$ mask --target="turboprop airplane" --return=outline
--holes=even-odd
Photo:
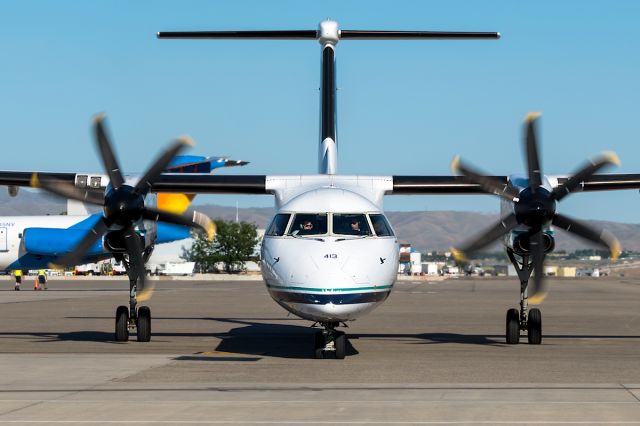
[[[162,174],[141,188],[154,192],[250,194],[270,194],[274,196],[276,213],[263,238],[261,268],[269,294],[284,309],[321,326],[315,337],[313,348],[316,357],[345,358],[346,336],[338,326],[361,317],[385,301],[393,287],[398,269],[399,246],[393,230],[383,212],[384,195],[475,194],[485,192],[487,187],[478,176],[474,179],[464,176],[366,176],[337,174],[335,53],[340,40],[418,39],[498,39],[500,34],[493,32],[384,31],[341,30],[335,21],[322,21],[317,30],[271,31],[236,31],[160,32],[158,38],[201,39],[303,39],[319,41],[321,46],[320,137],[318,174],[304,175],[198,175]],[[520,229],[534,231],[532,235],[547,234],[548,220],[537,223],[534,219],[544,193],[540,187],[544,186],[560,194],[565,192],[640,188],[640,175],[595,175],[595,170],[584,168],[571,177],[542,177],[536,165],[529,168],[540,178],[543,185],[532,179],[530,184],[508,176],[496,176],[492,182],[499,182],[503,191],[510,193]],[[109,229],[105,223],[116,223],[127,230],[149,216],[142,208],[137,192],[114,173],[119,168],[103,154],[110,180],[104,201],[104,217],[94,235],[86,234],[92,244],[80,244],[74,251],[74,256],[81,255]],[[29,184],[30,172],[0,172],[0,184],[23,186]],[[76,191],[77,177],[73,173],[53,176]],[[125,306],[117,310],[116,328],[127,314]],[[616,243],[597,238],[598,243],[615,251]],[[104,245],[113,245],[110,230],[101,240]],[[529,248],[532,238],[519,240],[518,247]],[[133,258],[142,247],[134,247],[130,254]],[[122,232],[116,240],[122,247]],[[613,157],[605,157],[607,163],[613,162]],[[588,238],[590,233],[577,233]],[[77,193],[76,198],[84,197],[83,193]],[[534,190],[535,196],[526,195]],[[540,241],[537,235],[532,242]]]

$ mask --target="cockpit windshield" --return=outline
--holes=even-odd
[[[342,214],[334,213],[332,222],[334,234],[343,235],[364,236],[368,236],[372,235],[367,219],[365,214]]]
[[[389,237],[394,236],[392,228],[383,214],[370,214],[369,216],[375,232],[377,236],[382,237]]]
[[[288,234],[294,236],[321,235],[327,234],[327,213],[309,214],[302,214],[300,213],[295,215],[293,223]]]
[[[295,237],[332,235],[339,236],[374,237],[393,237],[394,233],[389,223],[383,214],[379,213],[332,213],[324,212],[322,213],[280,213],[276,215],[266,232],[266,236],[271,237],[291,236]]]
[[[266,235],[271,236],[283,236],[290,218],[291,214],[277,214],[269,227],[266,232]]]

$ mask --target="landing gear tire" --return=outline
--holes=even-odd
[[[346,337],[344,333],[339,332],[336,336],[335,339],[334,343],[335,349],[335,359],[343,359],[345,358],[346,350]]]
[[[506,318],[506,344],[518,344],[520,335],[520,322],[519,313],[517,309],[512,308],[507,311]]]
[[[138,309],[137,322],[137,341],[142,342],[149,342],[151,338],[151,317],[150,308],[146,306],[143,306]]]
[[[324,335],[323,331],[317,331],[314,336],[314,358],[317,359],[324,359],[325,338]]]
[[[115,324],[115,341],[119,342],[123,342],[128,341],[129,335],[129,312],[127,306],[119,306],[116,311]]]
[[[541,344],[542,336],[541,329],[542,327],[541,312],[538,308],[534,308],[529,311],[527,323],[528,335],[528,340],[529,344]]]
[[[314,349],[314,357],[317,359],[344,359],[346,354],[346,347],[347,339],[345,333],[331,329],[329,330],[317,331],[314,336],[314,340],[315,344]]]

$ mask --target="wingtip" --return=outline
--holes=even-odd
[[[526,123],[530,123],[534,121],[540,117],[541,116],[541,112],[528,112],[525,117],[525,121]]]

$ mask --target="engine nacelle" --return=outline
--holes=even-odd
[[[511,246],[514,252],[519,255],[528,255],[530,252],[530,234],[527,232],[522,232],[518,233],[512,233],[511,240]],[[543,234],[543,242],[544,252],[547,253],[552,252],[555,246],[555,241],[554,236],[549,232],[545,231]]]
[[[107,233],[104,238],[104,245],[106,249],[113,253],[116,259],[121,259],[121,255],[127,252],[125,241],[124,230],[118,230],[116,231],[112,231]],[[144,237],[136,233],[136,235],[140,240],[141,247],[143,247],[143,251],[142,255],[145,262],[147,261],[153,251],[154,247],[153,245],[147,245]]]
[[[126,251],[125,239],[124,235],[124,231],[117,230],[119,231],[113,231],[109,232],[105,235],[104,242],[105,247],[110,251],[114,253],[125,253]]]

